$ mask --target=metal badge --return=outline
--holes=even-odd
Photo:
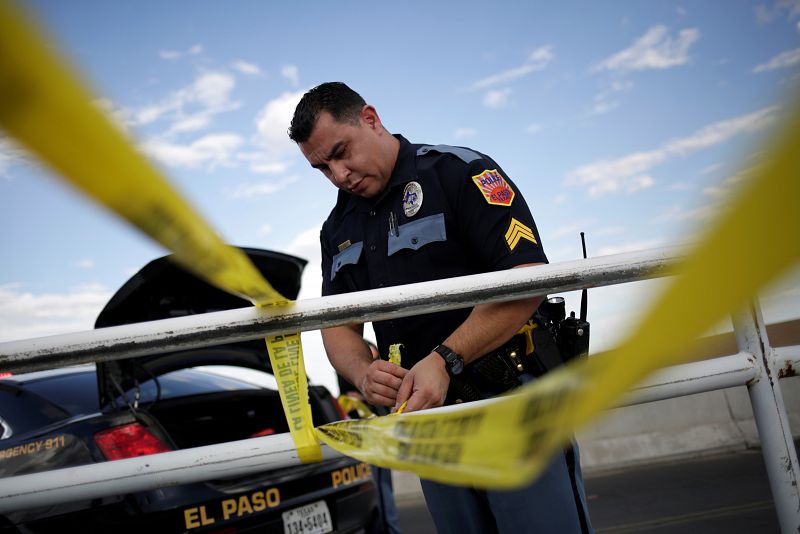
[[[406,217],[411,217],[418,213],[421,207],[423,200],[423,194],[422,189],[419,183],[412,181],[405,186],[403,193],[403,209]]]

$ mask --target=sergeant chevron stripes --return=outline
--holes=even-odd
[[[535,244],[538,244],[531,229],[519,221],[512,217],[509,228],[505,234],[505,239],[511,251],[513,251],[521,239],[526,239]]]

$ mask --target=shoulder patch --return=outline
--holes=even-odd
[[[523,238],[535,244],[538,244],[532,231],[529,227],[512,217],[509,227],[504,236],[507,243],[512,252]]]
[[[497,170],[484,170],[481,174],[472,176],[472,180],[479,189],[489,204],[493,205],[510,206],[514,200],[515,194],[511,187]]]
[[[431,152],[434,152],[442,154],[453,154],[467,164],[479,159],[482,159],[482,156],[475,152],[465,148],[446,145],[437,145],[433,146],[427,145],[419,148],[416,153],[417,156],[423,156]]]

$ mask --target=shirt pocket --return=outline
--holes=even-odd
[[[388,255],[391,256],[401,250],[406,249],[417,250],[430,243],[440,241],[446,241],[445,217],[443,213],[432,215],[398,226],[396,236],[391,231],[388,236]]]
[[[337,274],[344,266],[357,264],[362,253],[363,247],[363,241],[352,244],[344,250],[335,255],[332,260],[330,279],[332,281],[336,278]]]

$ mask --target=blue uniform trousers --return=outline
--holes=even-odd
[[[481,490],[469,487],[455,486],[424,480],[421,483],[426,502],[439,534],[505,534],[565,534],[593,532],[590,523],[578,456],[577,444],[563,453],[559,453],[539,478],[527,487],[509,491]]]

